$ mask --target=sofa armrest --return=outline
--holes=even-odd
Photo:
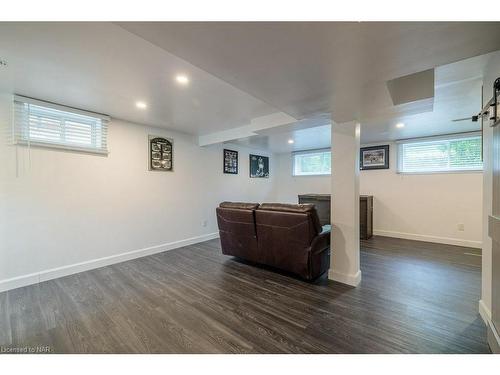
[[[329,247],[330,245],[330,235],[331,231],[329,225],[324,225],[323,228],[322,232],[316,236],[313,240],[311,244],[311,252],[315,253],[316,252],[320,252]]]
[[[309,266],[309,273],[307,278],[311,280],[318,277],[328,270],[330,263],[330,234],[331,236],[330,228],[325,228],[324,225],[322,232],[317,235],[313,240],[310,247],[309,252],[309,258],[308,262]]]

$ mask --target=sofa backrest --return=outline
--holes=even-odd
[[[222,208],[240,209],[247,210],[254,210],[258,208],[260,203],[235,202],[230,202],[226,201],[221,203],[220,203],[219,207]]]
[[[299,274],[303,274],[305,270],[301,268],[307,267],[308,251],[312,241],[322,230],[317,213],[313,205],[306,205],[276,204],[262,204],[255,212],[256,228],[259,250],[265,258],[265,263],[271,265],[287,269]]]
[[[318,234],[322,232],[322,228],[317,211],[314,204],[296,204],[274,203],[264,203],[259,206],[260,210],[291,213],[303,214],[307,215],[310,220],[311,228],[311,232],[312,238]]]
[[[256,203],[228,202],[222,202],[216,210],[217,219],[222,250],[223,254],[236,256],[250,260],[259,261],[260,252],[258,248],[255,221],[255,209],[260,205]]]

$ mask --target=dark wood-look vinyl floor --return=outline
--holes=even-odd
[[[361,263],[363,283],[356,289],[322,278],[312,284],[222,255],[218,239],[6,292],[0,294],[0,347],[47,346],[55,353],[488,353],[486,329],[477,312],[481,281],[481,259],[479,250],[460,247],[380,237],[362,242]]]

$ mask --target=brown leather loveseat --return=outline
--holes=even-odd
[[[216,210],[222,250],[222,254],[235,256],[250,261],[270,266],[293,273],[307,280],[313,280],[328,270],[330,262],[330,232],[329,228],[321,226],[315,207],[311,204],[304,204],[254,203],[222,202]]]

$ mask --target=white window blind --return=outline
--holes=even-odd
[[[55,104],[16,95],[14,99],[14,111],[13,134],[14,143],[19,144],[60,148],[72,150],[107,154],[107,127],[109,120],[108,116],[66,107]]]
[[[417,140],[400,141],[398,147],[398,171],[401,173],[419,173],[452,172],[482,170],[483,166],[481,155],[481,135],[476,133],[470,133],[466,134],[435,137]]]
[[[292,174],[295,176],[327,175],[331,174],[331,152],[328,148],[323,150],[319,150],[295,152],[293,154],[293,169]]]

